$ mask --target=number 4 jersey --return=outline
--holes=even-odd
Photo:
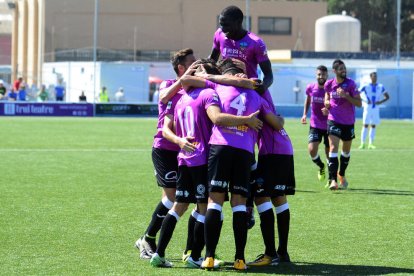
[[[214,86],[216,91],[220,98],[222,112],[225,113],[240,116],[247,116],[259,110],[262,115],[266,114],[272,112],[272,111],[268,103],[253,90],[224,85],[215,84],[207,81],[207,86],[209,87]],[[248,151],[252,153],[254,152],[254,146],[257,140],[258,135],[256,131],[245,125],[230,127],[218,126],[214,125],[212,135],[210,140],[210,144],[217,145],[226,145]]]

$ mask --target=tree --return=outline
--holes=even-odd
[[[344,9],[350,15],[360,20],[361,24],[361,44],[363,51],[370,51],[393,52],[396,50],[395,40],[397,28],[396,24],[397,4],[397,0],[328,0],[328,14],[340,14]],[[401,51],[414,51],[414,0],[401,0]]]

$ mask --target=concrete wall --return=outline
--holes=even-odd
[[[217,26],[217,17],[222,9],[229,5],[237,5],[245,12],[245,1],[235,0],[127,0],[121,1],[101,0],[99,8],[99,47],[110,49],[132,49],[145,50],[175,50],[191,46],[199,56],[207,56],[210,52],[212,45],[212,38]],[[93,22],[94,0],[45,0],[46,4],[45,15],[46,19],[45,30],[47,34],[45,44],[48,53],[55,49],[92,47],[93,41]],[[251,1],[250,11],[252,20],[252,31],[258,33],[258,16],[292,17],[292,35],[261,35],[270,49],[293,49],[295,45],[300,31],[302,35],[302,50],[314,50],[314,26],[316,19],[327,14],[327,4],[323,2],[281,1]]]

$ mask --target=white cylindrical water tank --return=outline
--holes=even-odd
[[[344,11],[341,15],[330,15],[317,19],[315,25],[315,52],[321,52],[325,51],[330,52],[360,52],[361,36],[361,24],[359,20],[347,15]]]

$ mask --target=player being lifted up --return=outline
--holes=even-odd
[[[247,74],[248,78],[258,78],[257,70],[258,64],[264,75],[263,82],[259,83],[255,86],[255,90],[259,92],[260,94],[265,92],[265,90],[269,88],[273,81],[273,75],[270,61],[267,55],[267,51],[266,46],[263,40],[255,34],[244,29],[242,25],[244,16],[242,11],[236,6],[229,6],[222,10],[219,19],[220,28],[214,33],[213,47],[210,56],[213,59],[217,61],[221,55],[222,59],[229,58],[234,58],[240,60],[246,64]]]
[[[324,100],[325,94],[324,85],[328,77],[327,66],[321,65],[316,68],[316,83],[309,84],[306,88],[306,97],[304,105],[303,115],[301,119],[301,124],[307,124],[306,120],[309,107],[311,107],[310,128],[308,138],[308,151],[313,162],[319,167],[318,178],[321,181],[325,180],[325,165],[322,161],[318,153],[319,144],[324,140],[326,158],[328,161],[329,155],[329,142],[327,130],[327,119],[328,111],[324,105]]]
[[[208,194],[207,185],[207,158],[209,146],[208,141],[211,135],[212,123],[216,125],[249,127],[243,125],[248,124],[253,131],[257,131],[262,125],[261,121],[256,118],[258,112],[252,113],[247,116],[237,116],[226,114],[220,112],[220,101],[215,91],[209,88],[197,88],[188,90],[177,103],[174,112],[174,119],[169,113],[164,120],[163,135],[170,141],[180,146],[181,150],[178,155],[178,174],[176,198],[173,206],[162,223],[161,232],[156,252],[152,257],[150,262],[152,266],[161,267],[172,267],[171,263],[165,259],[165,250],[171,238],[177,222],[187,209],[190,203],[197,202],[198,217],[194,229],[194,240],[191,255],[186,262],[188,267],[200,267],[202,262],[201,253],[204,246],[204,225]],[[210,74],[220,74],[212,60],[200,60],[198,64],[204,64],[198,70],[204,69]],[[175,134],[173,131],[175,125]]]

